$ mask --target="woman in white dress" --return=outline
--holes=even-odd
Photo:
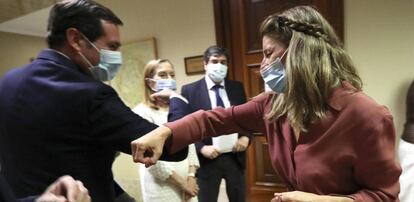
[[[189,148],[187,159],[177,162],[158,161],[154,166],[147,168],[142,164],[140,164],[140,179],[142,190],[143,202],[167,202],[197,201],[198,186],[196,182],[195,175],[196,170],[199,166],[199,163],[193,143]],[[151,60],[146,66],[144,70],[144,88],[145,90],[144,101],[136,106],[132,111],[151,122],[160,125],[167,122],[168,112],[169,108],[168,103],[159,100],[155,100],[149,95],[166,88],[172,90],[176,90],[175,73],[172,65],[167,59],[160,59],[156,60]]]

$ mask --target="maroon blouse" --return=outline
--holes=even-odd
[[[353,92],[353,87],[345,83],[344,87],[336,89],[333,93],[328,103],[330,107],[324,119],[308,127],[308,132],[301,132],[297,143],[286,116],[280,118],[274,122],[269,122],[263,117],[271,108],[271,94],[263,94],[244,104],[225,109],[219,108],[209,111],[198,111],[177,121],[165,124],[173,131],[171,148],[172,152],[177,151],[185,146],[202,138],[237,132],[245,132],[249,133],[258,132],[266,134],[273,167],[284,181],[289,189],[324,195],[342,195],[350,197],[357,201],[365,202],[398,201],[400,168],[395,158],[395,131],[392,116],[386,108],[378,104],[362,92]]]

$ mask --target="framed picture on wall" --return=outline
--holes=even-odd
[[[123,45],[121,48],[123,63],[119,71],[113,80],[109,81],[109,85],[113,87],[119,95],[122,100],[128,107],[132,108],[142,101],[142,99],[144,96],[144,87],[143,74],[145,65],[151,60],[157,58],[157,52],[156,41],[154,37],[139,40]]]
[[[184,58],[185,70],[187,75],[200,74],[204,74],[204,69],[203,56],[201,55],[197,56],[187,57]]]

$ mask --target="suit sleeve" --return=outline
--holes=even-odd
[[[188,93],[188,88],[187,86],[183,86],[182,90],[181,91],[183,97],[184,97],[191,102],[190,95],[189,91]],[[202,142],[204,141],[199,140],[201,141],[197,141],[194,145],[195,145],[195,149],[197,153],[201,153],[201,149],[206,145]],[[189,105],[189,111],[187,112],[192,113],[194,112]],[[177,120],[176,118],[175,120]],[[190,104],[191,106],[191,103]]]
[[[217,136],[221,134],[227,134],[239,132],[244,132],[249,133],[258,132],[265,133],[265,125],[263,115],[264,104],[266,100],[267,96],[261,96],[253,100],[242,105],[230,107],[231,108],[217,108],[207,111],[200,110],[185,117],[179,120],[165,124],[168,127],[172,130],[171,152],[177,151],[185,146],[207,137]]]
[[[128,154],[131,154],[130,142],[144,135],[158,127],[158,126],[133,113],[121,100],[113,89],[108,86],[104,86],[97,90],[96,94],[92,99],[91,104],[89,121],[93,137],[92,141],[98,141],[105,146],[110,147],[117,151],[121,151]],[[186,158],[187,153],[179,152],[175,154],[168,155],[166,151],[161,156],[162,160],[175,161],[180,161]]]
[[[190,113],[190,109],[189,104],[188,104],[181,99],[177,97],[174,97],[170,99],[169,108],[168,120],[169,122],[178,120],[182,118]]]

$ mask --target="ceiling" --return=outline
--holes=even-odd
[[[48,14],[50,7],[58,0],[0,0],[0,31],[9,32],[20,34],[30,35],[37,36],[45,36],[46,32],[46,26]]]

